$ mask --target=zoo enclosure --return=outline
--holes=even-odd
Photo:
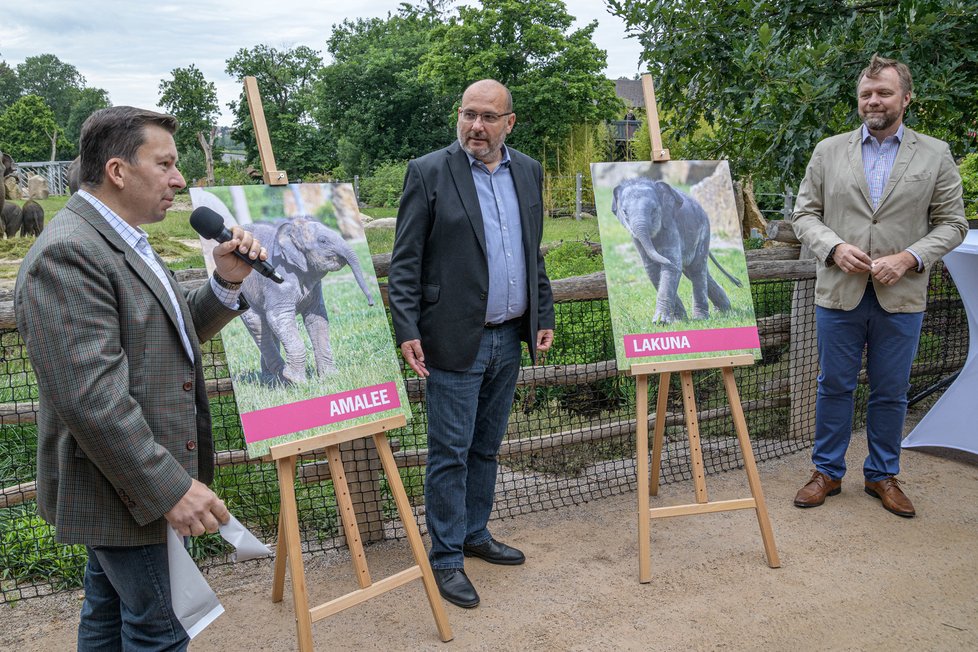
[[[557,318],[555,345],[544,365],[522,368],[507,438],[500,449],[500,468],[494,519],[579,503],[635,489],[634,380],[617,373],[603,273],[554,281]],[[762,358],[755,366],[738,368],[736,374],[757,459],[771,459],[809,447],[814,423],[814,379],[818,368],[814,348],[814,261],[798,259],[798,247],[786,246],[748,252],[748,267],[761,338]],[[13,328],[13,309],[9,301],[0,304],[2,347],[0,423],[0,595],[5,603],[79,585],[85,557],[84,548],[55,545],[51,528],[39,520],[34,502],[36,389],[19,336]],[[275,465],[247,459],[220,340],[205,346],[205,372],[214,415],[217,471],[214,485],[233,513],[262,539],[273,541],[277,532],[278,492]],[[931,273],[929,306],[912,375],[912,394],[960,368],[968,352],[967,318],[950,278],[939,264]],[[364,539],[368,542],[401,536],[380,464],[366,440],[348,443],[345,465]],[[302,459],[297,486],[304,552],[333,554],[345,546],[326,462],[313,455]],[[742,464],[719,371],[694,374],[703,449],[708,473],[737,468]],[[405,372],[414,418],[407,427],[391,433],[395,457],[424,531],[423,468],[427,456],[423,382]],[[670,392],[661,475],[663,484],[692,478],[679,393]],[[204,568],[229,563],[228,551],[219,537],[194,538],[191,551]],[[867,391],[864,377],[857,392],[856,425],[864,422]],[[206,282],[202,269],[179,273],[185,285]],[[378,276],[386,275],[389,254],[373,257]]]

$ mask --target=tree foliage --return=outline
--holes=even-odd
[[[795,184],[800,181],[814,145],[821,139],[858,126],[855,96],[856,78],[875,52],[908,63],[914,76],[914,100],[905,116],[908,126],[948,141],[957,156],[976,149],[975,137],[967,135],[978,109],[978,40],[972,0],[702,0],[693,4],[684,0],[605,0],[612,13],[622,18],[644,47],[643,57],[655,79],[658,103],[673,120],[662,128],[682,138],[707,125],[707,135],[695,140],[690,154],[699,158],[730,158],[736,174]]]
[[[569,135],[572,125],[615,118],[624,108],[614,92],[614,84],[603,75],[607,54],[592,43],[596,22],[574,31],[569,31],[574,20],[561,0],[483,0],[480,7],[460,6],[457,14],[432,30],[432,46],[422,65],[423,77],[437,84],[442,94],[458,100],[467,84],[482,78],[494,78],[508,86],[513,94],[517,125],[507,142],[531,155],[540,157],[548,144],[556,147]]]
[[[80,92],[85,86],[85,80],[74,65],[63,62],[54,54],[42,54],[37,56],[27,57],[23,63],[17,65],[16,70],[22,94],[40,96],[53,113],[56,123],[64,128],[68,123],[71,110]]]
[[[0,150],[6,152],[16,161],[43,161],[51,158],[52,134],[58,134],[59,130],[52,111],[41,97],[32,94],[23,96],[7,108],[0,117]]]
[[[242,48],[226,62],[226,72],[242,84],[246,76],[254,76],[261,94],[265,118],[278,167],[287,171],[291,178],[331,168],[335,160],[329,154],[336,148],[327,140],[327,133],[313,125],[311,113],[314,81],[322,66],[322,60],[317,51],[305,46],[281,50],[265,45],[257,45],[250,49]],[[259,158],[247,101],[243,91],[239,99],[229,105],[236,114],[232,136],[237,141],[245,144],[248,161],[257,165]]]
[[[364,174],[381,161],[404,160],[443,146],[450,137],[453,99],[439,93],[434,83],[419,76],[420,61],[431,48],[432,31],[440,22],[439,9],[430,5],[425,9],[403,6],[398,14],[384,18],[349,20],[335,26],[327,46],[334,62],[323,69],[316,87],[315,116],[320,126],[334,134],[339,161],[345,174]]]
[[[80,91],[70,111],[68,122],[64,125],[65,137],[73,150],[77,151],[81,128],[87,118],[96,111],[111,106],[107,92],[100,88],[94,88],[88,87]]]
[[[206,178],[211,185],[215,184],[213,146],[217,131],[217,120],[220,108],[218,103],[215,83],[207,81],[201,71],[192,63],[188,68],[176,68],[171,71],[172,80],[162,80],[159,87],[160,93],[160,105],[176,117],[180,125],[175,135],[178,151],[186,153],[199,147],[204,157]]]
[[[0,61],[0,113],[16,101],[20,97],[21,93],[20,84],[15,70],[8,65],[5,61]]]

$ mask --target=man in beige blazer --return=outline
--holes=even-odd
[[[793,499],[797,507],[814,507],[840,492],[852,422],[854,392],[865,347],[870,391],[867,410],[868,455],[863,466],[866,493],[881,500],[884,509],[903,517],[914,517],[914,507],[898,485],[899,461],[911,362],[915,356],[926,300],[930,266],[963,241],[968,225],[964,215],[961,180],[947,143],[910,130],[903,125],[904,111],[911,101],[912,78],[905,64],[875,55],[857,81],[858,114],[864,123],[855,131],[829,138],[817,144],[807,169],[791,220],[796,234],[817,259],[816,316],[820,364],[812,477]]]

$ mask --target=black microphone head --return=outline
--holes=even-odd
[[[224,231],[225,227],[223,218],[215,211],[205,206],[201,206],[193,210],[190,217],[190,223],[193,229],[204,238],[209,239],[216,239]]]

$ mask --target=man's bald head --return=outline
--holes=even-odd
[[[501,94],[505,96],[505,111],[509,112],[513,111],[513,107],[512,94],[506,86],[499,82],[493,79],[483,79],[470,84],[465,90],[462,97],[462,106],[465,107],[466,99],[471,94],[480,96]]]

